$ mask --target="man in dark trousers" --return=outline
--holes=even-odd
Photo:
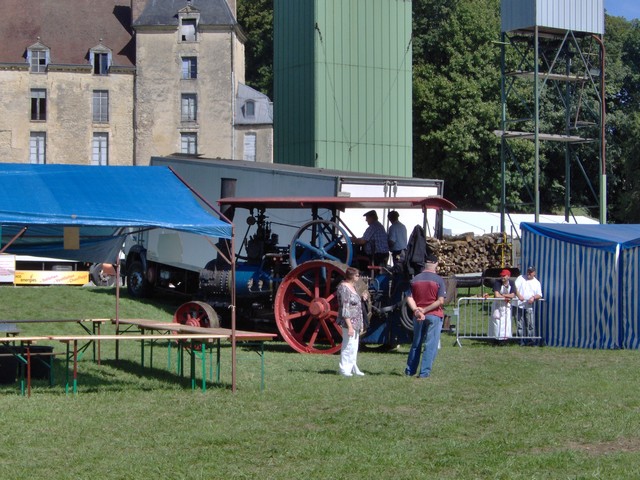
[[[414,314],[413,321],[413,340],[408,357],[405,375],[412,376],[417,374],[418,378],[428,378],[431,373],[433,363],[437,355],[444,314],[443,306],[446,295],[445,281],[436,273],[438,262],[436,255],[428,255],[426,261],[424,270],[413,278],[410,283],[410,289],[407,293],[407,304]],[[424,348],[421,363],[420,358],[423,344]],[[421,370],[417,373],[419,364]]]

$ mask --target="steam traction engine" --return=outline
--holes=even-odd
[[[336,324],[337,308],[336,287],[344,279],[347,266],[353,266],[361,270],[360,291],[369,290],[368,315],[368,327],[362,338],[363,343],[382,345],[405,343],[411,340],[412,320],[404,305],[403,293],[408,286],[408,278],[402,271],[370,266],[367,258],[355,251],[351,240],[353,236],[347,226],[342,223],[337,213],[347,208],[390,209],[420,208],[424,211],[430,208],[451,210],[455,206],[441,197],[415,198],[386,197],[381,198],[327,197],[287,198],[234,198],[220,199],[221,206],[248,209],[247,230],[236,255],[235,274],[236,304],[237,318],[261,319],[272,327],[274,317],[280,335],[295,350],[302,353],[336,353],[341,347],[341,328]],[[214,259],[200,273],[199,300],[185,303],[177,311],[174,318],[177,322],[205,326],[220,324],[216,312],[228,308],[232,285],[231,267]],[[311,209],[311,219],[297,230],[288,245],[280,245],[266,214],[267,209],[293,209]],[[319,211],[329,212],[321,217]]]

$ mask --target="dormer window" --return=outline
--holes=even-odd
[[[182,42],[196,42],[196,19],[183,19],[181,25],[180,33]]]
[[[179,42],[197,42],[197,33],[200,16],[199,10],[192,5],[190,1],[188,1],[187,6],[178,11],[179,27]]]
[[[47,66],[50,62],[50,49],[41,43],[39,42],[27,48],[27,61],[30,66],[30,73],[46,73]]]
[[[248,100],[245,104],[245,116],[251,118],[255,117],[255,102],[252,100]]]
[[[101,43],[95,47],[91,49],[90,54],[90,61],[93,68],[93,75],[107,75],[112,61],[112,54],[111,50],[106,47]]]

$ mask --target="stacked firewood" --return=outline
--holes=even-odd
[[[504,264],[508,264],[511,257],[511,242],[508,236],[505,241],[501,233],[493,233],[476,237],[472,232],[467,234],[446,237],[442,240],[427,237],[427,243],[429,247],[439,258],[438,273],[443,276],[450,276],[456,274],[465,274],[483,272],[488,268],[500,266]]]

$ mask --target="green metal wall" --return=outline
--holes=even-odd
[[[274,0],[274,149],[276,162],[357,172],[365,172],[401,176],[412,176],[411,63],[411,2],[406,0]]]

